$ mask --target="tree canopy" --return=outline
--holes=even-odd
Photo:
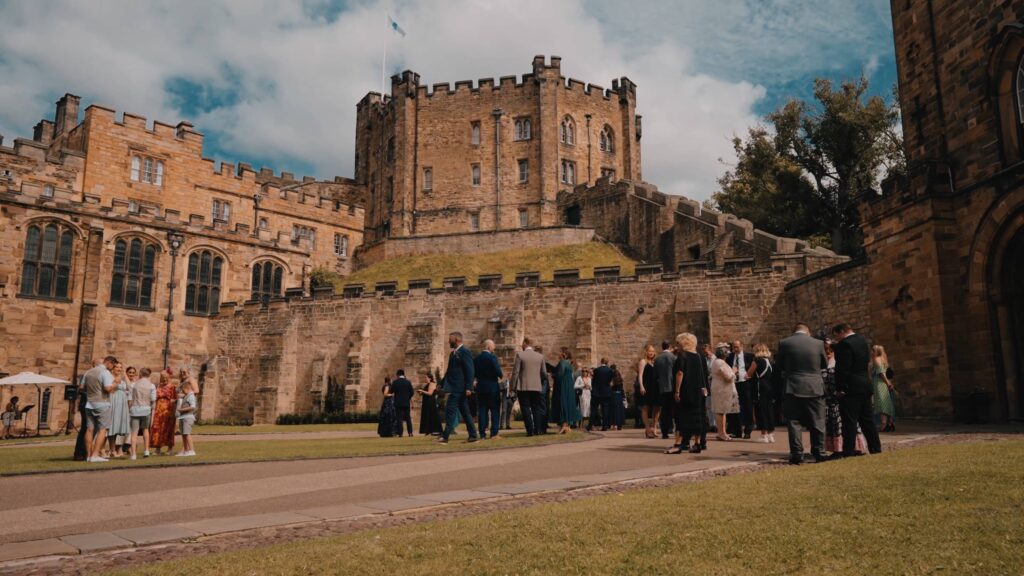
[[[735,137],[733,143],[738,162],[719,179],[720,190],[713,195],[713,201],[722,210],[750,220],[758,227],[774,234],[804,238],[827,245],[841,254],[856,255],[862,251],[862,238],[858,224],[857,204],[861,194],[877,189],[881,178],[904,167],[902,140],[898,129],[899,110],[879,96],[866,97],[869,82],[863,77],[858,80],[842,82],[837,89],[829,79],[815,80],[814,102],[792,100],[766,116],[767,125],[752,126],[745,138]]]

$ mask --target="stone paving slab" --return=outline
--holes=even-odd
[[[173,524],[151,526],[120,530],[112,532],[117,536],[123,538],[132,542],[136,545],[145,545],[173,541],[177,541],[202,536],[202,533]]]
[[[398,498],[392,498],[360,503],[361,506],[386,512],[394,512],[426,508],[436,506],[437,502],[422,500],[409,497],[400,497]]]
[[[456,490],[452,491],[438,492],[412,496],[413,499],[445,504],[471,501],[505,496],[505,494],[476,490]]]
[[[79,550],[75,547],[60,540],[55,538],[47,539],[5,544],[0,544],[0,562],[44,556],[78,554]]]
[[[342,504],[340,505],[311,508],[296,511],[297,513],[319,519],[326,520],[335,520],[375,514],[380,514],[381,510],[369,508],[364,506],[349,504]]]
[[[317,520],[318,519],[308,515],[292,512],[272,513],[209,519],[179,524],[186,529],[196,531],[204,535],[210,535],[236,531],[306,522]]]
[[[517,495],[538,492],[569,489],[579,487],[585,484],[579,482],[575,482],[564,478],[554,478],[556,479],[541,480],[515,484],[507,484],[481,487],[480,491],[512,495]]]
[[[97,532],[99,533],[80,534],[61,537],[60,540],[67,544],[74,547],[83,553],[95,552],[117,548],[130,547],[133,543],[110,532]]]

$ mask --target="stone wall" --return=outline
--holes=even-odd
[[[1021,141],[1016,80],[1024,48],[1024,5],[1018,2],[935,2],[892,2],[893,26],[899,75],[904,141],[909,163],[906,175],[886,181],[879,196],[869,198],[860,206],[868,266],[868,301],[875,339],[885,345],[898,375],[903,400],[918,414],[971,420],[1024,418],[1024,375],[1019,358],[1024,357],[1024,331],[1020,289],[1006,282],[1006,271],[1018,268],[1021,255],[1014,243],[1024,232],[1024,145]]]
[[[562,227],[534,228],[476,233],[445,234],[395,238],[363,246],[356,252],[356,267],[362,268],[381,261],[397,257],[432,254],[474,254],[491,253],[496,251],[584,244],[594,239],[593,229],[563,226]]]
[[[209,348],[217,354],[216,364],[228,367],[207,378],[212,400],[205,401],[206,417],[246,417],[254,413],[257,420],[270,422],[278,413],[315,411],[323,408],[309,389],[325,376],[332,382],[345,382],[346,410],[377,407],[383,378],[401,367],[419,382],[425,372],[445,368],[447,332],[460,330],[474,352],[487,337],[495,340],[504,371],[510,372],[514,353],[524,336],[530,336],[553,359],[559,348],[566,345],[582,365],[595,364],[604,356],[620,366],[628,383],[636,377],[634,365],[644,346],[692,330],[703,341],[727,341],[735,338],[774,345],[788,331],[796,317],[783,293],[785,287],[803,267],[794,260],[777,262],[777,267],[755,271],[751,267],[724,272],[696,270],[680,275],[641,269],[641,275],[528,287],[505,286],[480,289],[403,291],[391,296],[370,293],[340,295],[316,294],[314,298],[273,303],[268,307],[225,304],[210,333]],[[276,415],[267,407],[276,404]]]
[[[665,270],[674,270],[679,267],[708,266],[714,269],[724,269],[736,266],[769,267],[779,255],[799,255],[806,268],[803,273],[807,274],[848,260],[826,249],[813,247],[798,239],[777,237],[754,228],[751,222],[705,208],[699,203],[688,198],[662,193],[651,183],[603,178],[591,186],[581,186],[559,193],[558,206],[564,221],[592,228],[601,239],[614,243],[627,253],[641,261],[661,264]]]
[[[784,290],[788,308],[800,316],[794,319],[808,324],[816,335],[830,335],[831,328],[839,323],[844,322],[851,324],[855,331],[864,335],[871,342],[873,333],[867,285],[869,274],[868,268],[863,260],[855,260],[824,269],[789,283]]]

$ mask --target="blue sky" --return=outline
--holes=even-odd
[[[644,115],[643,176],[667,192],[703,199],[715,191],[715,180],[731,162],[729,139],[790,98],[809,98],[813,79],[820,76],[841,80],[867,74],[873,91],[888,98],[896,73],[888,0],[689,0],[680,2],[581,0],[499,2],[480,0],[380,0],[326,1],[225,0],[217,1],[41,0],[30,2],[0,0],[0,76],[0,131],[8,145],[16,136],[28,136],[39,118],[52,115],[53,102],[66,91],[112,108],[173,124],[186,118],[206,135],[205,156],[326,178],[352,175],[355,104],[365,92],[380,89],[382,51],[387,45],[389,73],[412,67],[425,84],[527,73],[534,54],[560,54],[564,74],[608,88],[613,77],[628,76],[638,84],[638,112]],[[404,39],[387,32],[384,21],[386,10],[408,31]]]

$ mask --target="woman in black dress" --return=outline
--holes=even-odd
[[[426,383],[416,392],[421,395],[422,407],[419,430],[420,434],[425,435],[440,435],[442,430],[441,421],[436,398],[437,390],[436,382],[432,375],[427,374]]]
[[[682,373],[683,377],[679,389],[679,393],[674,396],[673,414],[676,428],[676,440],[674,446],[667,450],[666,454],[678,454],[682,452],[685,445],[690,444],[690,453],[700,453],[702,449],[701,438],[704,414],[704,400],[708,392],[708,381],[705,360],[696,352],[697,340],[695,335],[688,333],[679,334],[677,342],[679,349],[674,366],[674,373]]]
[[[378,434],[381,437],[391,437],[395,435],[395,431],[397,419],[393,395],[391,392],[390,377],[385,377],[385,382],[382,388],[383,402],[379,413]]]
[[[755,414],[757,427],[761,436],[758,442],[769,443],[774,443],[774,392],[772,380],[773,367],[770,360],[770,352],[766,344],[760,343],[754,347],[755,359],[747,371],[747,380],[752,382],[755,402]]]
[[[645,437],[650,438],[656,438],[655,430],[660,420],[661,410],[661,392],[658,385],[654,365],[654,361],[656,357],[656,348],[651,344],[647,344],[644,349],[644,353],[638,364],[638,374],[637,387],[641,391],[635,403],[637,414],[641,413],[646,424]]]

